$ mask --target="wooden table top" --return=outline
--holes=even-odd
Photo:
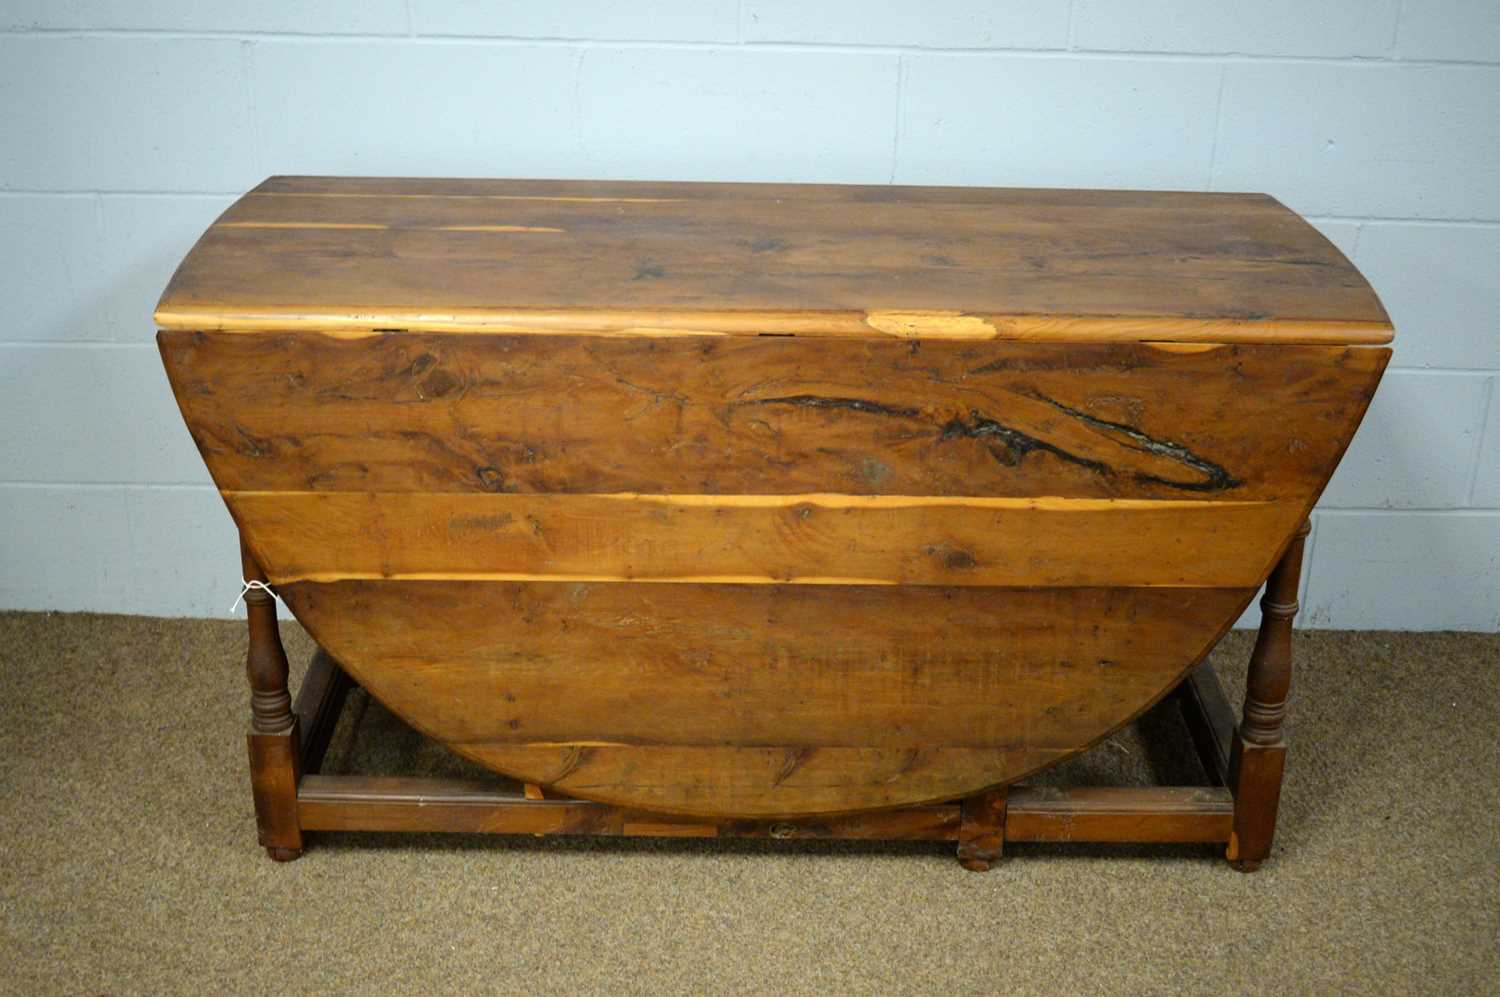
[[[273,177],[240,199],[201,237],[164,292],[155,316],[161,328],[194,330],[473,331],[623,335],[758,335],[1176,342],[1379,344],[1391,340],[1391,324],[1375,293],[1351,263],[1319,232],[1275,199],[1259,194],[871,186]]]

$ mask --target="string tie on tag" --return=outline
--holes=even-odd
[[[230,610],[231,614],[236,612],[247,594],[253,590],[261,590],[275,598],[276,594],[273,589],[268,583],[257,580],[242,580],[242,587]]]

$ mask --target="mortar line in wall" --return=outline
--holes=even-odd
[[[0,198],[32,196],[85,197],[97,195],[108,197],[166,197],[207,199],[212,198],[236,198],[244,194],[246,190],[200,190],[117,188],[75,188],[13,187],[0,189]],[[1307,221],[1315,223],[1369,223],[1406,225],[1430,227],[1464,227],[1487,228],[1500,227],[1500,219],[1476,218],[1437,218],[1388,215],[1370,215],[1311,213],[1302,215]]]
[[[1471,462],[1471,478],[1467,495],[1468,504],[1473,507],[1478,486],[1480,468],[1485,450],[1484,445],[1488,435],[1489,419],[1494,402],[1494,397],[1497,392],[1496,383],[1500,378],[1491,377],[1488,383],[1485,399],[1480,415],[1478,438]]]
[[[67,197],[110,196],[167,197],[192,198],[230,198],[240,196],[244,191],[228,192],[124,189],[81,188],[72,190],[41,188],[8,188],[0,190],[0,197],[44,196]]]
[[[248,40],[242,43],[240,64],[243,77],[249,114],[252,143],[252,153],[254,157],[257,173],[264,175],[264,157],[256,88],[253,49],[254,42]]]
[[[1488,368],[1434,368],[1399,366],[1392,366],[1387,368],[1387,374],[1426,374],[1456,376],[1473,376],[1490,377],[1500,371]]]
[[[415,37],[415,29],[414,0],[405,0],[405,9],[406,33],[408,37]]]
[[[742,47],[748,50],[791,53],[856,54],[887,55],[893,54],[963,56],[982,57],[994,55],[1056,61],[1074,58],[1103,61],[1161,61],[1227,63],[1293,63],[1341,66],[1388,66],[1406,68],[1442,68],[1446,67],[1500,69],[1500,61],[1460,60],[1390,60],[1377,56],[1308,56],[1232,53],[1185,53],[1142,50],[1112,50],[1068,49],[1056,47],[1006,48],[981,48],[908,45],[882,45],[782,42],[745,42]],[[521,46],[536,44],[566,46],[576,45],[645,49],[713,50],[728,47],[734,43],[722,41],[655,41],[624,39],[617,40],[574,38],[539,39],[518,37],[487,37],[418,35],[412,40],[460,43],[497,43]],[[331,40],[324,36],[296,36],[300,40],[318,41]],[[388,39],[400,36],[379,36]]]
[[[586,143],[585,139],[584,118],[582,108],[582,70],[588,49],[580,49],[575,55],[572,61],[571,110],[572,114],[572,137],[577,149],[580,159],[585,158]]]
[[[131,519],[131,503],[125,490],[121,489],[118,496],[125,528],[127,556],[131,565],[137,565],[141,563],[137,556],[137,552],[134,543],[134,531]],[[128,598],[131,611],[136,610],[143,604],[138,594],[138,586],[132,585],[128,587],[129,594]],[[101,559],[101,566],[106,573],[107,582],[108,559]]]
[[[1357,258],[1362,237],[1364,231],[1365,223],[1361,222],[1347,222],[1343,224],[1352,224],[1354,228],[1353,238],[1350,241],[1349,250],[1346,258],[1352,261]]]
[[[898,55],[896,65],[896,86],[891,168],[887,183],[894,184],[898,168],[903,109],[902,105],[903,83],[905,72],[905,55]]]
[[[73,198],[82,199],[98,196],[100,192],[92,189],[79,189],[77,190],[0,190],[0,199],[9,196],[47,196],[63,198]]]
[[[1070,52],[1075,50],[1075,15],[1078,0],[1069,0],[1065,36],[1065,47]]]
[[[65,350],[94,349],[156,349],[155,342],[134,342],[114,340],[35,341],[19,340],[0,340],[0,349],[13,348],[55,348]]]
[[[1445,518],[1476,518],[1480,519],[1500,517],[1500,508],[1441,508],[1423,507],[1404,508],[1320,507],[1315,510],[1319,516],[1345,517],[1350,516],[1399,516],[1408,515],[1437,516]]]
[[[1215,109],[1214,128],[1210,150],[1210,158],[1207,181],[1205,188],[1212,191],[1215,183],[1217,167],[1217,151],[1220,145],[1223,128],[1223,101],[1227,78],[1228,67],[1221,65],[1219,69]]]
[[[1411,225],[1416,226],[1476,227],[1480,228],[1500,226],[1500,220],[1477,218],[1457,218],[1453,219],[1418,217],[1367,215],[1307,214],[1303,218],[1312,222],[1331,222]]]
[[[1043,46],[1024,48],[986,48],[909,45],[885,45],[753,41],[742,44],[748,50],[794,53],[805,52],[832,54],[895,54],[982,57],[993,56],[1032,58],[1041,61],[1056,61],[1076,58],[1093,61],[1155,61],[1227,64],[1254,63],[1290,63],[1352,67],[1459,68],[1500,69],[1500,60],[1390,60],[1380,56],[1303,56],[1293,55],[1132,50],[1072,49]],[[484,43],[606,46],[634,49],[666,49],[709,50],[723,48],[732,43],[720,41],[658,41],[567,38],[541,39],[514,37],[487,37],[420,35],[413,40]],[[319,36],[298,36],[312,40],[324,40]]]
[[[1387,51],[1387,57],[1394,61],[1399,61],[1398,49],[1401,26],[1405,11],[1406,0],[1398,0],[1396,8],[1391,38]]]
[[[994,55],[1058,59],[1141,60],[1229,63],[1294,63],[1351,66],[1389,66],[1405,68],[1470,67],[1500,69],[1500,60],[1445,59],[1395,60],[1382,56],[1313,56],[1227,52],[1170,52],[1128,49],[1090,49],[995,47],[985,48],[784,41],[743,43],[746,49],[769,51],[889,54],[903,53],[984,57]],[[151,30],[49,28],[28,30],[0,30],[0,37],[39,37],[72,38],[101,37],[277,41],[320,44],[411,41],[450,44],[537,46],[605,46],[635,49],[720,49],[736,45],[732,40],[711,39],[687,41],[559,36],[545,37],[427,34],[324,34],[308,32],[197,32]]]
[[[96,245],[105,246],[105,225],[103,205],[103,196],[96,192],[93,196],[94,216]],[[106,304],[103,318],[106,331],[110,342],[116,342],[118,338],[118,332],[113,300],[109,300]]]
[[[1298,596],[1299,605],[1305,610],[1308,606],[1312,577],[1316,564],[1316,547],[1319,530],[1320,512],[1314,511],[1309,517],[1310,525],[1310,533],[1307,539],[1304,554],[1306,568],[1300,581]]]
[[[0,481],[0,489],[31,490],[58,490],[62,489],[83,490],[153,490],[162,491],[218,493],[218,489],[212,484],[204,484],[169,482],[133,482],[21,481]]]

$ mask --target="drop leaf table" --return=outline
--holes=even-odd
[[[244,578],[273,588],[320,646],[294,705],[270,591],[248,590],[251,773],[261,842],[276,860],[299,856],[306,831],[345,829],[951,840],[966,867],[984,870],[1011,840],[1222,842],[1236,868],[1252,870],[1270,853],[1286,748],[1282,733],[1305,520],[1361,420],[1388,359],[1391,324],[1370,286],[1331,243],[1270,196],[1247,194],[953,188],[276,177],[246,194],[208,229],[177,270],[156,311],[160,352],[185,421],[241,533]],[[1041,790],[1021,780],[1089,747],[1171,693],[1179,695],[1208,775],[1207,786]],[[320,761],[351,682],[445,747],[521,784],[322,774]],[[1243,715],[1234,717],[1205,657],[1266,583]]]

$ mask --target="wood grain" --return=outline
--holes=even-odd
[[[1078,718],[1133,709],[1183,669],[1182,659],[1207,641],[1204,632],[1250,597],[1249,590],[987,589],[774,586],[441,582],[343,582],[282,585],[283,597],[371,692],[397,707],[444,700],[440,735],[449,742],[656,744],[882,745],[907,749],[928,745],[1005,746],[1022,737],[1056,747],[1076,747]],[[441,634],[430,632],[435,617],[449,625]],[[1090,625],[1077,631],[1068,622],[1081,619]]]
[[[1354,431],[1389,355],[1385,349],[1259,346],[1170,349],[1138,344],[1085,344],[833,342],[801,339],[659,340],[410,333],[350,341],[316,334],[249,336],[163,332],[160,348],[184,416],[217,484],[230,491],[286,491],[757,494],[834,492],[850,494],[1272,500],[1310,505]]]
[[[525,781],[632,808],[721,817],[841,813],[952,798],[1014,779],[1090,744],[1168,690],[1242,607],[1325,482],[1363,412],[1389,352],[1371,348],[851,341],[770,338],[670,340],[404,333],[352,339],[309,333],[257,336],[164,331],[161,351],[190,427],[249,544],[311,633],[400,715],[471,758]],[[1114,662],[1102,678],[1052,670],[1076,661]],[[397,621],[421,646],[385,639],[382,618]]]
[[[1003,586],[1254,586],[1265,576],[1275,545],[1301,515],[1300,509],[1275,504],[1145,501],[930,499],[832,496],[691,496],[503,495],[226,492],[225,499],[276,583],[364,578],[606,581]]]
[[[1382,343],[1391,335],[1385,311],[1357,270],[1318,232],[1269,196],[1241,194],[679,184],[272,178],[231,207],[195,246],[165,291],[156,315],[161,327],[189,329],[462,329],[614,332],[659,329],[737,335],[779,330],[811,335],[1082,339],[1104,335],[1190,341]]]
[[[500,772],[535,772],[539,781],[566,794],[653,811],[709,817],[775,818],[841,814],[957,798],[995,781],[1016,778],[1059,761],[1073,752],[1023,744],[1008,748],[966,748],[932,747],[918,751],[859,746],[806,749],[793,747],[657,746],[531,746],[487,744],[453,746],[460,753]]]
[[[291,584],[280,590],[299,618],[367,690],[431,735],[497,770],[574,795],[669,812],[753,815],[841,812],[953,797],[1014,777],[1084,747],[1125,721],[1167,689],[1249,599],[1250,590],[1048,589],[967,589],[772,585],[667,585],[378,581]]]
[[[1235,805],[1227,789],[1201,787],[1091,787],[1071,790],[1019,787],[1011,791],[1005,828],[1007,841],[1095,842],[1104,843],[1142,842],[1205,843],[1226,841],[1230,837]]]

